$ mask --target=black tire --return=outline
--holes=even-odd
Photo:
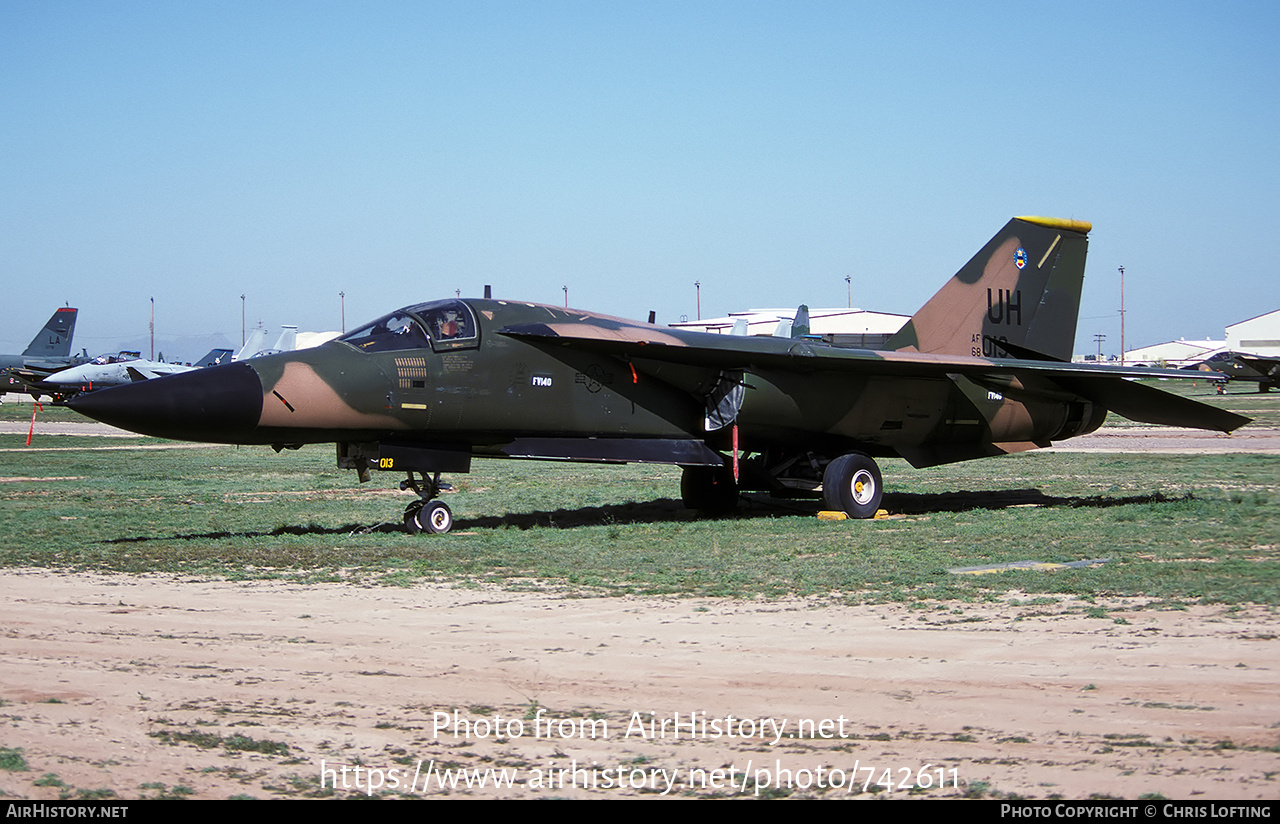
[[[422,506],[413,519],[418,528],[418,531],[433,534],[444,534],[451,530],[453,523],[453,516],[449,507],[441,501],[433,500]]]
[[[685,466],[683,470],[681,485],[682,500],[686,508],[697,510],[704,515],[721,516],[731,513],[736,509],[739,497],[739,488],[728,469],[723,467],[701,466]]]
[[[417,519],[419,514],[426,502],[422,500],[416,500],[408,505],[404,513],[403,520],[406,532],[412,535],[418,534],[421,530]]]
[[[879,467],[873,459],[863,453],[852,453],[835,459],[828,464],[823,477],[823,497],[825,505],[831,510],[844,511],[850,518],[871,519],[879,509],[883,496],[883,483]]]

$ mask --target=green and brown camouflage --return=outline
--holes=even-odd
[[[995,236],[885,345],[887,349],[935,354],[992,357],[1025,357],[1031,353],[1048,360],[1071,361],[1087,250],[1087,233],[1092,229],[1088,222],[1039,217],[1022,217],[1013,220]]]
[[[902,457],[918,467],[1033,449],[1097,429],[1109,409],[1137,420],[1230,431],[1248,422],[1238,415],[1125,380],[1134,376],[1188,377],[1188,373],[1069,363],[1084,272],[1088,223],[1045,218],[1014,218],[922,308],[882,351],[847,348],[804,337],[739,337],[681,330],[559,307],[493,299],[449,299],[405,307],[321,347],[265,357],[85,395],[68,403],[73,409],[124,428],[166,438],[288,447],[321,442],[336,442],[339,466],[356,469],[363,481],[375,470],[402,472],[421,497],[404,515],[409,530],[448,531],[452,515],[436,498],[439,473],[468,472],[475,457],[606,462],[654,462],[685,466],[682,494],[692,508],[715,512],[733,508],[744,488],[782,495],[821,492],[827,506],[867,518],[879,508],[883,489],[876,458]]]
[[[1280,358],[1229,351],[1223,351],[1196,365],[1196,369],[1200,371],[1221,374],[1231,381],[1254,382],[1258,384],[1258,392],[1264,393],[1280,386]]]

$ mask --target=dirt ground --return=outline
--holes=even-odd
[[[847,607],[816,600],[755,602],[675,598],[572,598],[533,587],[521,592],[432,584],[403,588],[11,570],[0,573],[0,795],[7,798],[114,797],[270,798],[363,795],[513,797],[719,796],[920,797],[1011,794],[1032,798],[1159,795],[1177,799],[1276,799],[1280,794],[1280,616],[1270,609],[1158,611],[1114,603],[1105,619],[1065,613],[1072,604],[1011,604],[923,611],[894,606]],[[1185,438],[1169,451],[1213,448]]]
[[[814,601],[758,602],[663,598],[565,598],[555,594],[422,585],[406,589],[189,580],[167,577],[10,571],[0,574],[3,602],[0,747],[20,749],[26,771],[0,771],[4,797],[47,798],[112,790],[118,797],[296,797],[328,794],[475,795],[484,797],[791,794],[832,797],[878,792],[953,796],[982,791],[1031,797],[1160,794],[1168,798],[1275,799],[1280,771],[1280,620],[1271,610],[1114,611],[1105,619],[1047,614],[1061,608],[1011,606],[919,613],[900,607],[842,607]],[[504,774],[513,786],[492,786]]]

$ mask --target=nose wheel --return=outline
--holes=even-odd
[[[440,483],[438,472],[431,479],[424,475],[419,482],[411,471],[407,480],[401,482],[401,489],[411,489],[419,494],[420,498],[406,506],[403,521],[407,532],[411,534],[427,533],[432,534],[444,534],[451,530],[453,523],[453,515],[451,509],[443,502],[435,499],[441,489],[449,486]]]
[[[427,501],[418,500],[409,505],[404,514],[404,523],[407,531],[411,534],[427,533],[434,534],[444,534],[451,530],[453,523],[453,516],[449,507],[439,500]]]

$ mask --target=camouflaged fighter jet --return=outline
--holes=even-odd
[[[742,489],[783,495],[820,492],[827,507],[861,519],[875,515],[884,489],[876,458],[902,457],[917,468],[1026,450],[1096,430],[1109,410],[1140,421],[1232,431],[1249,419],[1125,379],[1134,376],[1191,377],[1184,372],[1069,364],[1084,272],[1089,223],[1037,217],[1013,218],[880,351],[844,348],[809,338],[741,337],[679,330],[545,305],[486,299],[442,300],[405,307],[316,349],[275,355],[83,395],[68,402],[73,409],[116,426],[159,437],[238,444],[270,444],[276,449],[336,441],[338,466],[355,469],[363,482],[373,469],[407,473],[402,485],[421,496],[403,514],[408,531],[447,532],[453,523],[450,509],[438,499],[441,473],[467,473],[476,456],[612,463],[653,462],[683,466],[682,493],[687,506],[712,513],[733,509]]]
[[[1214,372],[1222,374],[1230,381],[1258,382],[1258,392],[1264,393],[1280,386],[1280,358],[1229,351],[1223,351],[1215,354],[1208,359],[1191,368],[1204,372]],[[1221,392],[1223,386],[1219,384]]]

